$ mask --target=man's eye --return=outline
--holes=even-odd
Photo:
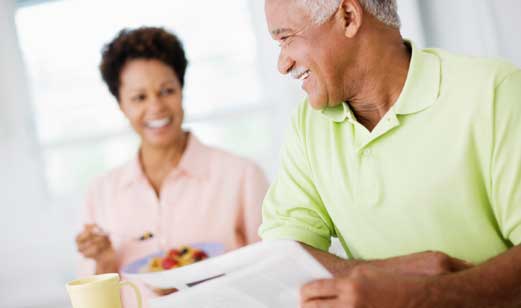
[[[282,36],[284,37],[280,37],[279,41],[279,45],[280,47],[287,46],[291,41],[291,36]]]

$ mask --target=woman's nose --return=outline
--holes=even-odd
[[[151,98],[149,106],[149,109],[156,110],[162,110],[164,107],[164,103],[160,95],[156,95],[152,97]]]

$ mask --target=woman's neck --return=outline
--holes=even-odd
[[[159,197],[159,191],[164,180],[173,169],[178,166],[188,143],[189,133],[185,132],[179,140],[168,146],[162,147],[151,146],[143,143],[140,150],[140,161],[144,173]]]

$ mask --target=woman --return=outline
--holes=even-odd
[[[252,162],[203,144],[191,133],[184,131],[181,127],[183,120],[182,93],[187,62],[181,43],[174,35],[160,28],[145,27],[134,30],[124,30],[103,49],[100,68],[103,79],[118,102],[121,110],[142,142],[135,159],[95,180],[87,194],[84,230],[76,238],[79,253],[92,262],[82,262],[82,274],[117,272],[126,264],[152,253],[186,244],[201,242],[220,242],[228,251],[259,240],[257,230],[261,220],[261,203],[268,184],[261,170]],[[150,291],[141,288],[143,293],[150,295]]]

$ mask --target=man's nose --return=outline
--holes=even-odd
[[[285,54],[284,50],[281,50],[279,54],[278,63],[278,69],[281,74],[285,75],[289,73],[294,64],[294,61],[289,57]]]

